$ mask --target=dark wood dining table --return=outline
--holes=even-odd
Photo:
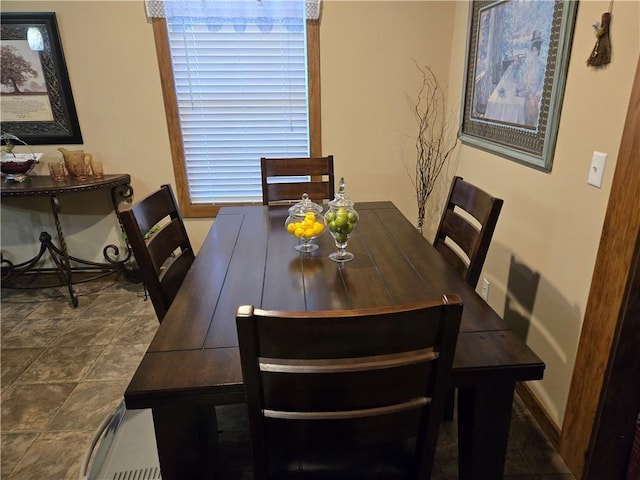
[[[545,364],[524,342],[509,329],[495,311],[444,262],[440,255],[390,201],[356,203],[360,219],[347,247],[356,256],[351,262],[335,263],[327,257],[336,248],[329,233],[317,237],[318,249],[311,253],[298,253],[294,248],[298,240],[286,232],[284,225],[288,212],[286,207],[247,206],[221,208],[179,292],[150,345],[125,393],[125,402],[129,409],[152,408],[163,480],[212,477],[216,460],[212,431],[215,427],[213,406],[244,402],[244,396],[235,321],[237,306],[249,304],[265,309],[290,310],[321,310],[348,309],[405,304],[452,294],[461,295],[464,307],[450,383],[458,389],[459,479],[502,479],[503,474],[515,384],[519,381],[542,379]]]

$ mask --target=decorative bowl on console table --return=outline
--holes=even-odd
[[[6,181],[16,181],[20,182],[24,181],[38,163],[42,153],[12,154],[3,153],[0,162],[0,170]]]
[[[0,159],[0,170],[6,181],[16,181],[20,182],[24,181],[36,165],[43,154],[41,153],[37,154],[32,151],[28,144],[13,134],[6,132],[1,132],[0,140],[2,143],[1,151],[3,156]],[[16,142],[25,146],[29,149],[30,153],[14,153]]]

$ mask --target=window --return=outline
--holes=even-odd
[[[261,203],[260,156],[286,157],[320,155],[319,114],[319,67],[318,22],[301,18],[297,24],[290,19],[265,25],[254,21],[232,22],[229,18],[174,15],[153,21],[165,103],[179,203],[184,217],[214,216],[220,206],[241,203]]]

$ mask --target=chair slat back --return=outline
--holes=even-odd
[[[482,270],[503,203],[502,199],[497,198],[456,176],[453,180],[447,203],[434,242],[434,246],[451,265],[458,271],[468,284],[475,288]],[[453,248],[450,241],[456,246]]]
[[[138,265],[144,284],[147,289],[159,321],[163,319],[180,287],[185,276],[194,260],[195,256],[174,195],[170,185],[163,185],[160,189],[141,200],[131,208],[120,212],[121,221],[130,247]],[[159,230],[150,232],[157,225]]]
[[[297,158],[261,158],[261,167],[263,204],[267,205],[275,203],[296,202],[300,200],[303,193],[307,193],[314,202],[320,203],[324,200],[331,200],[334,196],[334,178],[333,155],[323,157]],[[289,181],[285,177],[295,177],[310,176],[309,181]]]
[[[450,296],[447,300],[426,302],[416,305],[348,311],[298,312],[263,311],[246,305],[238,310],[237,325],[243,375],[250,420],[254,458],[254,473],[260,472],[256,478],[267,478],[270,470],[270,450],[285,451],[292,455],[321,451],[342,452],[391,444],[413,439],[413,460],[406,468],[412,473],[405,478],[424,478],[417,473],[430,471],[459,327],[462,305],[460,297]]]

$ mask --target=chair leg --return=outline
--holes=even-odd
[[[447,393],[445,401],[444,414],[443,419],[446,421],[452,421],[454,416],[455,400],[456,388],[450,388]]]

